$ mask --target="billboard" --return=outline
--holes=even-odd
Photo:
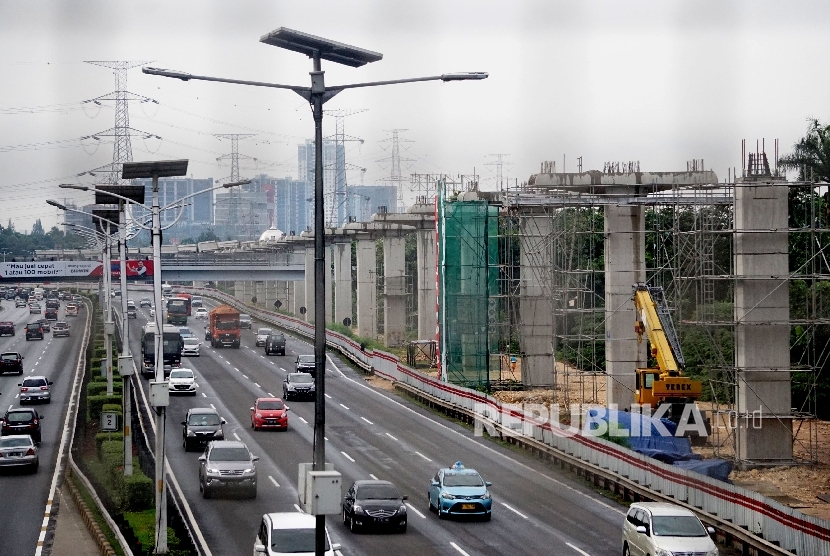
[[[0,279],[21,280],[31,279],[42,280],[61,278],[90,278],[101,277],[103,273],[103,266],[101,261],[32,261],[30,262],[6,262],[0,263]],[[126,261],[127,279],[148,277],[153,275],[153,260],[136,260],[132,259]],[[113,277],[120,278],[120,261],[111,261],[111,269]]]

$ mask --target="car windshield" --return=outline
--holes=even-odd
[[[278,410],[283,409],[284,405],[281,401],[261,401],[257,406],[259,410]]]
[[[479,474],[473,474],[467,473],[463,474],[459,473],[449,473],[444,475],[444,486],[449,487],[477,487],[484,486],[484,483]]]
[[[33,414],[28,411],[7,412],[6,421],[10,423],[22,423],[31,421]]]
[[[192,346],[197,345],[199,344],[199,340],[197,338],[193,337],[186,337],[188,338],[184,338],[184,344],[187,345]]]
[[[250,461],[250,456],[247,448],[241,447],[222,447],[220,448],[215,448],[210,452],[209,459],[211,461],[221,461],[225,462],[232,461]]]
[[[173,370],[170,374],[170,378],[174,378],[178,379],[183,378],[193,378],[194,376],[191,370]]]
[[[314,363],[315,359],[314,355],[300,355],[298,361],[300,363]]]
[[[35,331],[40,329],[41,326],[40,323],[33,323],[27,325],[27,329]]]
[[[45,379],[30,378],[24,380],[22,384],[23,387],[37,387],[46,386],[47,384]]]
[[[699,520],[693,516],[652,516],[652,531],[655,536],[680,537],[701,537],[709,535],[703,527]]]
[[[395,487],[391,485],[365,485],[358,488],[357,493],[357,498],[361,500],[367,500],[371,499],[378,500],[393,500],[400,499],[400,495]]]
[[[13,361],[17,362],[18,358],[17,354],[2,354],[0,357],[3,361]]]
[[[31,438],[27,436],[22,438],[0,438],[0,448],[20,447],[24,447],[31,446],[32,444]]]
[[[258,335],[268,335],[272,333],[272,330],[269,328],[259,328],[257,332]]]
[[[216,324],[216,328],[220,330],[230,330],[235,329],[239,327],[238,321],[217,321]]]
[[[281,553],[313,553],[315,550],[315,529],[311,528],[305,529],[273,529],[271,535],[271,548],[274,552]],[[326,535],[324,551],[330,550],[328,538]]]
[[[303,373],[298,373],[296,374],[290,374],[291,378],[290,381],[296,383],[313,383],[313,376]]]
[[[215,414],[205,413],[198,413],[194,414],[191,414],[188,420],[188,424],[192,425],[201,426],[214,426],[220,424],[220,420],[219,416]]]

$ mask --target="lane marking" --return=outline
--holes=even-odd
[[[257,388],[261,388],[261,386],[257,383],[253,383]]]
[[[278,482],[271,476],[269,475],[268,477],[275,487],[279,488],[280,486]]]
[[[454,542],[450,542],[450,545],[463,556],[470,556],[467,552],[462,549]]]
[[[297,417],[304,423],[308,424],[308,421],[302,417],[298,417],[300,416]]]
[[[362,421],[363,420],[370,425],[373,425],[374,423],[366,418],[365,417],[361,417]]]
[[[503,502],[501,504],[506,508],[511,511],[523,518],[528,520],[528,516],[519,511],[511,506]]]
[[[379,480],[378,477],[373,474],[370,473],[369,476],[374,480]]]
[[[339,405],[344,408],[344,409],[349,410],[350,408],[341,403]]]
[[[248,379],[248,376],[244,374],[242,374],[243,378]]]
[[[425,460],[429,462],[433,461],[432,460],[426,456],[421,453],[417,451],[414,453],[419,456]]]
[[[215,405],[211,403],[210,405],[212,409],[216,410],[216,409]]]
[[[285,369],[281,367],[280,366],[280,370],[283,372],[289,372],[285,370],[287,369]]]
[[[398,439],[389,433],[387,431],[386,435],[392,439],[396,441],[398,440]]]
[[[272,398],[274,398],[275,397],[273,393],[269,392],[267,392],[268,396]]]
[[[206,393],[202,392],[202,396],[206,398],[207,397]]]
[[[332,399],[330,395],[326,393],[327,394],[324,394],[325,397],[329,399]]]
[[[408,502],[405,502],[405,504],[409,509],[415,513],[420,517],[426,520],[426,516],[412,505]]]
[[[355,463],[355,459],[354,459],[345,452],[343,451],[341,451],[341,453],[344,457],[350,461],[350,462]]]
[[[296,504],[293,505],[297,512],[303,513],[302,509]]]
[[[580,549],[569,542],[566,542],[567,545],[579,553],[583,556],[590,556],[588,553]]]
[[[241,441],[240,437],[237,435],[238,434],[234,432],[232,433],[234,437],[235,437],[237,441]]]

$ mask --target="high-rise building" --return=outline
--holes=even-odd
[[[253,183],[260,184],[260,187],[270,195],[270,206],[272,210],[270,224],[288,235],[297,235],[308,229],[309,223],[308,217],[311,204],[310,198],[314,192],[309,190],[307,182],[303,180],[295,180],[290,177],[274,178],[262,175],[254,178]]]
[[[214,223],[213,207],[214,203],[213,178],[196,179],[192,178],[162,178],[158,180],[159,188],[159,203],[161,207],[175,204],[176,201],[199,191],[205,192],[190,198],[185,203],[182,215],[178,222],[179,226],[202,225],[210,225]],[[149,207],[152,203],[152,178],[133,180],[133,184],[144,186],[145,190],[144,204]],[[161,224],[165,225],[175,221],[181,209],[176,208],[161,212]],[[133,207],[133,217],[142,220],[149,216],[149,211],[138,207]]]
[[[345,168],[345,155],[344,146],[336,144],[334,140],[323,140],[323,170],[324,210],[326,225],[331,226],[341,225],[346,221]],[[309,191],[309,197],[313,197],[315,177],[315,146],[313,140],[306,140],[305,144],[298,145],[298,180],[307,182]],[[313,202],[309,202],[307,221],[308,226],[314,226]],[[338,163],[344,166],[338,169]]]
[[[357,222],[369,222],[372,214],[380,212],[395,212],[397,204],[397,187],[393,185],[378,185],[372,186],[364,185],[346,186],[346,208],[347,220],[353,220]]]

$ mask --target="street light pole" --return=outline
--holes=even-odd
[[[110,221],[105,221],[105,236],[106,234],[104,253],[105,256],[102,262],[102,268],[104,279],[105,317],[104,324],[105,328],[106,356],[106,393],[108,397],[113,395],[112,349],[112,338],[111,336],[113,327],[111,299],[112,298],[111,251]]]
[[[119,373],[122,377],[123,393],[123,409],[124,475],[130,477],[133,473],[131,422],[132,417],[131,388],[131,364],[132,357],[129,342],[129,320],[127,312],[127,279],[126,256],[126,205],[123,200],[119,200],[119,248],[120,270],[122,330],[122,349],[118,364]]]

